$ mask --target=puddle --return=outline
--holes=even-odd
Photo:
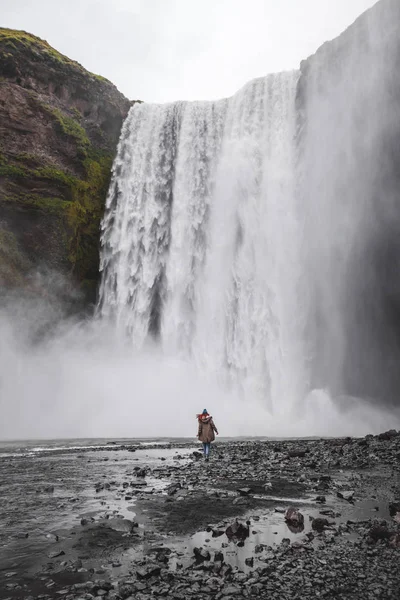
[[[210,552],[212,562],[215,558],[216,553],[223,553],[225,563],[244,572],[249,571],[263,563],[268,559],[268,548],[281,543],[283,539],[289,539],[291,543],[298,540],[306,540],[305,534],[311,530],[311,522],[308,517],[309,513],[302,511],[305,518],[304,529],[300,531],[291,530],[286,523],[283,514],[273,512],[258,520],[249,519],[250,523],[247,539],[241,540],[229,539],[225,533],[218,537],[212,537],[212,532],[198,532],[190,538],[188,543],[181,545],[180,551],[187,555],[186,560],[182,561],[183,556],[175,559],[172,568],[179,568],[179,565],[188,566],[188,562],[193,562],[195,548],[202,548]],[[253,558],[254,564],[249,564]],[[222,529],[226,528],[226,524]]]
[[[0,503],[0,571],[9,570],[18,563],[18,569],[25,569],[45,557],[55,549],[54,538],[45,538],[50,534],[58,534],[61,540],[71,539],[71,531],[74,527],[79,532],[80,520],[94,518],[97,523],[106,518],[120,518],[132,520],[136,517],[135,503],[137,495],[163,494],[170,481],[152,476],[152,472],[164,467],[181,466],[189,461],[194,448],[142,448],[133,453],[118,447],[99,449],[80,447],[79,450],[86,450],[80,455],[74,447],[58,453],[59,447],[50,447],[48,453],[36,445],[34,456],[23,456],[22,452],[15,458],[9,452],[6,458],[0,457],[0,477],[2,488]],[[144,467],[149,470],[145,478],[135,477],[135,467]],[[96,484],[111,486],[96,493]],[[29,534],[27,538],[16,536],[25,532]]]

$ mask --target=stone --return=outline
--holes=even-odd
[[[252,493],[252,489],[249,487],[245,487],[247,488],[242,488],[238,489],[238,494],[239,492],[240,496],[247,496],[251,494]]]
[[[354,492],[355,491],[337,491],[337,497],[345,500],[349,502],[353,502]]]
[[[398,436],[400,434],[395,430],[393,429],[382,433],[378,435],[378,439],[381,440],[388,441]]]
[[[394,517],[397,513],[400,513],[400,500],[389,503],[389,510],[390,516]]]
[[[290,450],[288,453],[289,458],[303,458],[307,455],[307,451],[302,449],[293,449],[295,450]]]
[[[312,520],[312,529],[318,532],[322,532],[326,527],[329,527],[329,522],[327,519],[318,517]]]
[[[212,532],[212,537],[214,538],[219,537],[225,534],[225,530],[221,529],[213,529]]]
[[[161,571],[161,567],[158,565],[153,564],[149,564],[136,570],[137,577],[140,579],[149,579],[152,577],[157,577],[160,575]]]
[[[297,509],[294,507],[290,507],[286,510],[285,515],[285,521],[295,526],[300,526],[304,524],[304,517],[302,513]]]
[[[237,520],[226,528],[225,532],[228,538],[246,539],[249,535],[249,521],[244,524]]]
[[[57,557],[65,555],[65,552],[62,550],[58,550],[60,551],[55,551],[49,554],[49,558],[57,558]]]
[[[210,552],[202,548],[198,548],[196,547],[193,549],[193,553],[197,562],[200,562],[209,561],[211,557]]]
[[[231,585],[227,585],[222,588],[221,593],[223,597],[230,596],[240,596],[241,594],[241,589],[238,587]]]
[[[177,493],[177,491],[181,489],[182,486],[181,485],[178,481],[177,483],[171,484],[166,490],[168,495],[171,496]]]
[[[135,467],[135,472],[136,476],[142,478],[146,477],[146,470],[145,468],[141,468],[137,467],[136,469]]]

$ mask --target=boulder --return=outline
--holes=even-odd
[[[249,527],[250,523],[248,520],[245,524],[240,522],[236,519],[234,523],[228,526],[225,532],[228,538],[231,539],[235,538],[241,540],[243,540],[249,537]]]
[[[337,497],[347,501],[351,503],[353,502],[354,492],[349,490],[347,491],[338,491],[337,493]]]
[[[315,531],[320,532],[324,531],[324,529],[329,527],[330,525],[329,521],[327,519],[318,517],[312,520],[312,529]]]
[[[193,550],[194,557],[195,555],[196,562],[200,563],[201,562],[209,561],[211,557],[210,552],[202,548],[197,548],[196,546]]]
[[[290,524],[294,526],[300,526],[304,525],[304,517],[302,513],[297,509],[294,507],[290,507],[286,510],[285,515],[285,521]]]

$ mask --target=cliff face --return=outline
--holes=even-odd
[[[299,146],[303,193],[302,206],[312,208],[306,216],[305,234],[310,255],[307,272],[313,274],[316,311],[311,327],[315,345],[319,350],[314,356],[314,387],[326,385],[336,394],[345,393],[361,397],[377,398],[398,404],[400,380],[400,80],[398,73],[400,54],[400,3],[396,0],[381,0],[336,39],[323,45],[315,54],[302,63],[297,100],[299,127]]]
[[[122,123],[132,103],[125,98],[108,80],[90,73],[77,63],[60,54],[44,41],[25,32],[0,29],[0,285],[7,288],[26,284],[27,273],[42,267],[50,268],[67,275],[93,297],[98,277],[99,226],[109,181],[111,167]]]

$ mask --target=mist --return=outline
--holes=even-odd
[[[92,317],[77,319],[66,314],[65,305],[59,300],[26,298],[17,300],[15,296],[3,302],[0,312],[0,439],[36,439],[118,437],[185,437],[195,440],[197,430],[195,414],[206,408],[213,415],[222,436],[308,436],[365,435],[395,426],[399,415],[354,398],[331,399],[325,390],[315,390],[295,406],[289,407],[284,401],[275,415],[269,412],[265,403],[243,397],[234,389],[228,390],[220,380],[202,375],[192,362],[164,352],[157,343],[149,343],[139,352],[135,350],[129,338],[102,320]]]
[[[400,88],[394,76],[397,67],[399,3],[388,0],[381,2],[334,42],[325,45],[296,71],[271,75],[249,82],[231,98],[215,102],[134,105],[124,123],[102,225],[101,280],[96,316],[73,316],[63,300],[67,282],[49,280],[48,289],[60,289],[54,299],[5,297],[0,310],[0,438],[115,437],[196,437],[196,414],[206,408],[214,417],[222,436],[358,436],[400,426],[400,263],[399,154]]]

